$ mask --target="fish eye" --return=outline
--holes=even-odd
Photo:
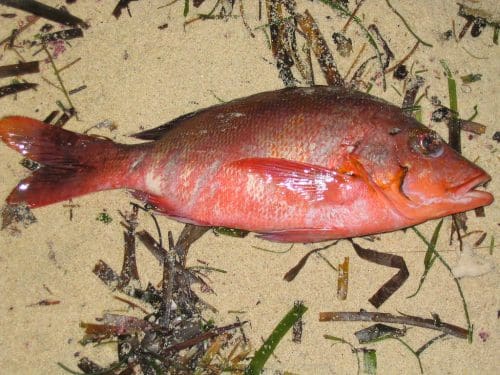
[[[413,140],[412,144],[412,148],[416,151],[426,156],[435,158],[440,156],[443,152],[444,148],[444,141],[436,133],[432,132],[426,132],[424,133],[416,134]]]

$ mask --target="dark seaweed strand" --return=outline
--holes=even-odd
[[[15,94],[19,92],[27,90],[36,88],[39,84],[31,83],[16,83],[0,87],[0,98],[4,96]]]
[[[349,239],[357,254],[361,258],[374,263],[398,269],[398,272],[380,287],[376,292],[369,300],[370,303],[377,308],[379,307],[401,287],[409,277],[409,273],[404,259],[400,256],[392,254],[383,253],[370,249],[366,249],[357,244],[351,239]]]
[[[0,0],[0,4],[28,12],[40,17],[69,26],[80,26],[83,28],[87,28],[90,26],[81,19],[70,14],[69,12],[54,8],[37,1],[31,0]]]
[[[131,16],[129,8],[129,3],[132,1],[138,1],[136,0],[119,0],[112,12],[112,15],[117,19],[119,18],[122,12],[122,10],[126,8],[128,12],[129,16]]]
[[[395,315],[388,313],[362,311],[356,312],[319,312],[319,321],[323,322],[328,321],[362,321],[373,322],[392,323],[416,326],[429,329],[441,331],[459,338],[467,339],[470,332],[466,329],[452,324],[442,322],[436,323],[436,319],[427,319],[416,316],[404,315]]]
[[[267,4],[267,9],[271,42],[271,47],[273,55],[276,61],[276,65],[281,79],[286,87],[294,87],[296,80],[293,75],[291,68],[293,61],[286,46],[284,28],[284,19],[278,1],[269,1]]]
[[[340,87],[344,87],[344,81],[338,71],[335,61],[326,41],[322,35],[320,30],[314,19],[307,9],[303,15],[297,15],[296,19],[310,44],[314,53],[316,56],[321,69],[324,75],[328,85]]]
[[[3,78],[13,76],[17,76],[27,74],[39,73],[39,61],[33,61],[29,62],[21,62],[17,64],[5,65],[0,67],[0,78]]]

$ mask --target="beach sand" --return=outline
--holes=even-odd
[[[61,73],[68,90],[86,84],[86,88],[70,97],[79,113],[65,127],[79,133],[106,119],[117,125],[116,130],[98,129],[94,133],[125,143],[134,142],[126,136],[143,128],[152,128],[183,114],[227,100],[283,87],[262,27],[266,24],[265,7],[259,21],[257,1],[244,1],[245,20],[256,35],[252,37],[242,21],[238,4],[231,18],[193,22],[185,27],[183,13],[184,1],[159,9],[166,1],[141,1],[130,3],[131,18],[125,10],[119,20],[110,15],[117,1],[78,1],[67,8],[91,25],[80,39],[72,39],[55,61],[60,68],[78,58],[82,59]],[[69,220],[70,210],[66,202],[34,210],[37,223],[0,230],[0,372],[4,374],[64,374],[57,361],[75,369],[78,357],[86,355],[103,365],[117,359],[114,346],[83,347],[77,342],[84,335],[79,322],[92,322],[106,311],[127,313],[125,305],[113,298],[114,294],[91,272],[99,258],[119,271],[123,254],[123,232],[118,211],[130,210],[131,195],[118,189],[73,199],[73,219]],[[337,274],[319,257],[312,256],[294,281],[287,283],[282,276],[317,244],[298,244],[286,253],[263,252],[252,245],[282,251],[289,245],[270,243],[250,236],[241,239],[207,233],[191,247],[188,263],[195,265],[201,260],[227,273],[211,273],[209,277],[214,294],[199,293],[203,299],[219,310],[218,314],[208,313],[219,325],[233,323],[237,315],[250,323],[244,330],[256,350],[297,299],[307,305],[301,344],[293,343],[288,332],[266,364],[266,373],[323,374],[357,373],[356,359],[349,347],[323,338],[325,334],[341,337],[359,347],[376,348],[379,374],[420,374],[416,358],[396,339],[360,346],[352,334],[370,323],[318,322],[319,311],[376,311],[367,300],[396,270],[375,265],[359,258],[346,240],[321,253],[335,265],[350,257],[350,280],[347,300],[339,301],[336,296]],[[477,39],[468,32],[460,42],[439,38],[454,22],[458,34],[466,21],[457,15],[458,7],[454,1],[438,2],[428,0],[416,2],[393,0],[392,4],[407,20],[417,35],[434,47],[419,46],[406,65],[424,77],[429,96],[436,95],[448,106],[448,86],[440,60],[445,59],[456,80],[460,117],[469,118],[477,105],[476,121],[487,126],[485,134],[479,136],[462,133],[463,154],[491,173],[493,178],[487,189],[495,195],[499,190],[499,143],[493,140],[499,116],[499,47],[493,43],[493,28],[487,27]],[[460,280],[474,328],[473,342],[450,337],[435,344],[420,357],[426,374],[495,374],[500,366],[497,312],[499,308],[498,273],[496,269],[482,276]],[[462,303],[452,276],[438,261],[431,270],[420,294],[411,299],[405,298],[416,290],[422,272],[426,245],[410,230],[381,235],[374,243],[357,240],[363,246],[404,256],[411,278],[378,311],[409,314],[430,318],[436,312],[442,321],[466,327]],[[40,84],[36,89],[0,99],[0,117],[16,114],[42,119],[57,107],[56,101],[67,102],[62,92],[41,79],[57,82],[49,63],[41,62],[41,73],[21,78]],[[383,0],[369,0],[361,7],[359,15],[365,25],[376,23],[399,62],[417,42]],[[469,232],[477,230],[489,233],[485,241],[476,252],[489,263],[498,268],[499,250],[488,251],[492,235],[498,244],[499,200],[485,209],[485,218],[468,213]],[[0,199],[2,203],[16,183],[28,173],[19,163],[19,154],[0,144]],[[347,20],[320,2],[297,1],[299,12],[309,9],[329,43],[332,31],[339,31]],[[142,282],[159,282],[162,268],[142,245],[138,244],[138,265]],[[437,248],[451,266],[457,263],[458,242],[448,245],[451,219],[446,217]],[[346,59],[335,54],[340,72],[346,73],[365,40],[358,26],[351,23],[347,35],[354,40],[354,52]],[[403,84],[389,76],[386,92],[376,83],[370,93],[401,105]],[[15,18],[0,17],[0,39],[6,37],[27,14],[0,5],[0,13],[17,13]],[[415,350],[437,334],[433,331],[413,327],[404,339]],[[39,47],[19,46],[18,51],[27,61],[47,58],[43,51],[32,57]],[[157,217],[164,233],[171,229],[177,236],[183,225],[163,217]],[[41,19],[18,37],[16,43],[33,37],[47,21]],[[2,45],[0,65],[15,64],[20,57]],[[428,125],[433,108],[427,99],[421,101],[424,124]],[[482,80],[465,85],[459,77],[472,73],[482,73]],[[429,239],[438,221],[419,225],[419,230]],[[211,9],[215,1],[207,1],[200,10],[191,8],[187,19]],[[143,214],[140,227],[156,234],[152,220]],[[478,4],[498,16],[498,3],[492,1]],[[95,219],[105,210],[113,220],[107,225]],[[32,306],[43,299],[60,301],[58,305]],[[326,84],[315,62],[316,84]],[[433,128],[446,136],[446,125],[434,123]],[[368,44],[360,62],[374,53]],[[479,233],[463,239],[466,244],[473,244]],[[44,1],[53,6],[63,5],[64,1]],[[0,85],[9,85],[11,78],[2,78]],[[379,68],[373,63],[366,77]]]

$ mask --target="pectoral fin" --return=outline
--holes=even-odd
[[[242,159],[232,163],[231,167],[241,168],[247,171],[247,173],[260,175],[268,183],[273,184],[291,192],[295,193],[308,201],[320,201],[324,199],[326,194],[333,189],[338,188],[340,184],[345,184],[350,182],[353,177],[321,166],[275,158],[250,158],[246,159]]]

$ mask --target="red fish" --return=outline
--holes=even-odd
[[[492,204],[493,195],[475,188],[491,179],[485,171],[456,153],[434,132],[403,113],[400,108],[366,94],[332,87],[317,86],[308,88],[292,88],[258,94],[187,114],[155,129],[133,135],[148,142],[132,145],[120,144],[104,139],[75,133],[25,117],[6,117],[0,120],[0,139],[26,157],[40,163],[41,167],[17,185],[6,200],[9,204],[24,203],[31,207],[39,207],[89,193],[109,189],[126,188],[161,212],[180,221],[207,226],[223,226],[254,231],[269,240],[287,242],[312,242],[392,231],[436,218]]]

